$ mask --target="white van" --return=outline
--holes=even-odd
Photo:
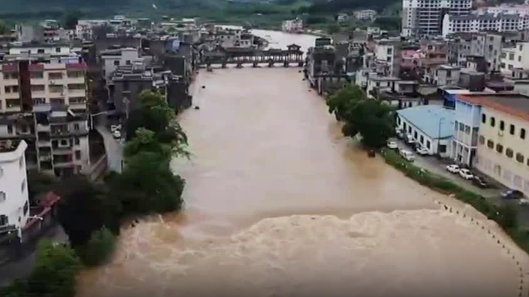
[[[403,158],[408,161],[413,162],[414,160],[414,156],[412,152],[407,150],[401,150],[400,153]]]

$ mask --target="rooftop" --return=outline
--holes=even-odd
[[[442,138],[440,139],[452,137],[454,124],[454,110],[446,109],[441,106],[435,105],[422,105],[419,106],[398,110],[397,113],[401,118],[405,119],[430,138],[435,139]]]
[[[473,94],[457,95],[458,99],[472,104],[479,105],[494,109],[524,120],[529,121],[529,97],[515,92],[506,92],[504,93],[487,94],[485,93]]]

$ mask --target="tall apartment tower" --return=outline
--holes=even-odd
[[[419,37],[440,35],[442,32],[442,22],[445,14],[456,15],[467,15],[470,13],[472,5],[472,0],[403,0],[402,21],[402,36],[409,37]]]

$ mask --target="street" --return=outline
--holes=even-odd
[[[463,179],[457,174],[452,174],[446,170],[446,166],[453,163],[446,159],[439,160],[433,156],[421,156],[414,151],[415,160],[414,161],[414,165],[422,168],[432,173],[445,178],[465,189],[478,194],[495,204],[506,203],[500,199],[500,193],[506,190],[507,188],[491,178],[482,175],[491,186],[490,188],[485,189],[477,187],[469,181]],[[524,227],[529,228],[529,206],[524,205],[522,206],[517,205],[518,214],[518,218]],[[399,148],[406,148],[413,151],[411,148],[402,141],[397,139],[396,141]]]
[[[121,140],[115,139],[112,134],[108,127],[106,116],[106,113],[101,115],[97,116],[97,124],[95,128],[103,138],[105,149],[107,155],[107,159],[109,170],[121,173],[122,169],[123,155],[123,145]]]

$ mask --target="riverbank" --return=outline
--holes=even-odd
[[[492,238],[503,249],[510,255],[520,273],[520,281],[519,296],[523,296],[523,292],[529,293],[529,288],[524,288],[524,281],[526,282],[526,272],[524,267],[527,267],[529,250],[529,231],[519,225],[516,219],[516,212],[511,212],[504,207],[494,205],[489,202],[483,197],[471,191],[465,189],[447,179],[416,166],[402,158],[396,151],[383,148],[380,154],[384,159],[387,164],[391,165],[403,173],[408,177],[429,188],[447,195],[446,197],[435,202],[451,213],[455,213],[471,220]]]

